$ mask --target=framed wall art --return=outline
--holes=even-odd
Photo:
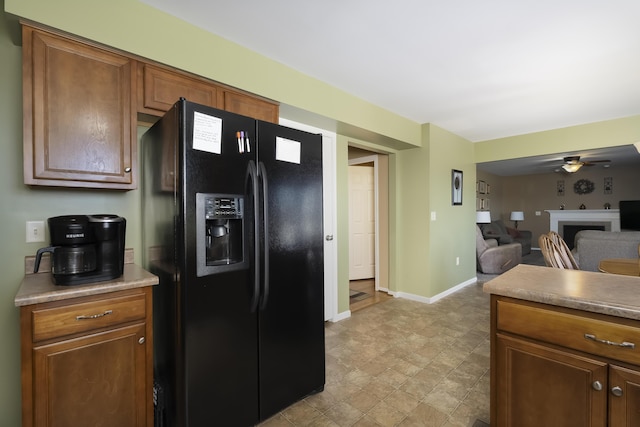
[[[463,171],[452,169],[452,184],[451,182],[452,189],[452,205],[462,205],[462,197],[463,175]]]
[[[604,187],[603,185],[604,190],[604,194],[612,194],[613,192],[613,181],[612,177],[605,177],[604,180]]]
[[[487,189],[487,185],[485,181],[481,180],[479,181],[478,182],[478,193],[481,194],[485,194]]]

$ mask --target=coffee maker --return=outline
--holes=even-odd
[[[39,249],[36,255],[34,273],[38,272],[42,255],[47,252],[51,253],[51,267],[53,283],[57,285],[75,285],[115,279],[123,275],[126,220],[122,217],[110,214],[99,214],[97,215],[70,215],[53,217],[48,219],[48,224],[51,242],[51,246]]]

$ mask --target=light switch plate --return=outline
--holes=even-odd
[[[44,221],[26,221],[26,243],[37,242],[45,242],[45,225]]]
[[[433,211],[431,213],[431,221],[436,221],[436,213],[437,212]]]

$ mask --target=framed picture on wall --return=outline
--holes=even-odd
[[[485,194],[487,189],[487,186],[485,181],[481,180],[479,181],[478,182],[478,193],[481,194]]]
[[[462,205],[462,195],[463,175],[463,171],[453,169],[452,172],[452,205]]]

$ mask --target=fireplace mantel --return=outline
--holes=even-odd
[[[562,234],[562,231],[559,226],[560,223],[569,223],[573,224],[588,223],[609,223],[608,231],[620,231],[619,209],[606,209],[601,210],[544,210],[550,214],[550,230]]]

